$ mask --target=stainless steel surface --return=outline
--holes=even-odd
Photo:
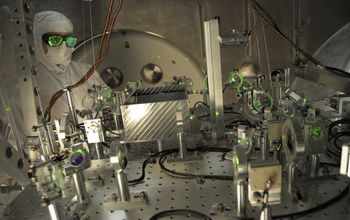
[[[116,210],[129,210],[126,212],[130,212],[128,211],[134,209],[138,209],[142,210],[148,206],[147,194],[145,192],[141,192],[139,193],[131,193],[130,196],[130,200],[128,201],[109,201],[105,202],[102,204],[103,208],[105,211],[109,211],[113,213]],[[114,197],[114,195],[111,196]]]
[[[185,158],[187,153],[187,147],[185,138],[183,133],[178,133],[177,136],[178,136],[179,148],[179,157],[181,158]]]
[[[326,122],[320,121],[321,122],[309,123],[305,123],[303,128],[304,132],[305,150],[306,155],[311,155],[321,153],[325,153],[327,150],[328,136],[328,125],[330,125]]]
[[[13,109],[11,109],[10,103],[7,94],[6,88],[1,74],[0,77],[0,112],[1,116],[0,120],[2,124],[2,128],[0,128],[0,132],[8,141],[12,142],[13,147],[23,155],[23,153],[21,145],[23,141],[23,140],[20,139],[17,126],[16,126],[13,113]],[[0,51],[0,59],[1,57],[1,52],[3,51]]]
[[[203,48],[203,21],[211,19],[217,15],[221,16],[221,26],[234,27],[238,30],[252,30],[251,42],[247,48],[224,49],[220,51],[223,74],[246,63],[258,66],[263,75],[268,75],[272,69],[296,66],[304,67],[305,60],[290,47],[267,28],[252,11],[247,0],[230,1],[188,0],[170,0],[166,2],[159,0],[151,1],[125,1],[115,26],[122,29],[112,34],[116,44],[110,47],[109,55],[101,65],[100,73],[107,68],[124,67],[119,71],[125,76],[137,79],[142,78],[142,67],[151,63],[160,67],[154,71],[146,71],[152,77],[162,70],[163,78],[181,74],[173,69],[184,66],[190,62],[189,66],[205,66],[206,54]],[[117,190],[113,169],[109,160],[93,161],[93,166],[85,171],[87,188],[91,201],[79,207],[79,215],[89,216],[93,219],[143,219],[164,210],[180,208],[194,209],[209,215],[209,210],[218,209],[212,219],[232,219],[231,207],[237,195],[232,190],[233,183],[228,184],[224,181],[209,179],[202,181],[165,176],[157,164],[147,164],[145,181],[132,188],[131,198],[143,198],[145,187],[150,199],[140,199],[132,204],[107,201]],[[99,43],[97,37],[92,41],[87,40],[90,36],[101,32],[104,25],[108,1],[68,1],[40,0],[28,2],[23,1],[8,1],[9,7],[1,5],[1,21],[0,29],[4,52],[1,67],[5,80],[5,85],[11,94],[12,88],[23,68],[17,64],[28,63],[28,45],[22,44],[24,55],[18,54],[16,40],[19,34],[10,29],[23,24],[30,24],[34,13],[48,9],[61,11],[74,21],[75,27],[75,34],[85,42],[78,50],[83,51],[80,57],[83,62],[93,62],[95,49]],[[263,0],[259,2],[275,19],[281,30],[288,36],[292,36],[293,29],[296,43],[312,53],[337,30],[349,22],[348,10],[350,3],[342,0],[326,0],[318,2],[306,1],[289,1]],[[312,169],[319,163],[312,160],[306,165],[305,154],[311,154],[307,151],[301,151],[297,158],[291,158],[291,162],[300,161],[295,185],[296,191],[282,190],[281,204],[272,207],[274,218],[282,218],[281,215],[295,213],[317,207],[333,198],[349,185],[349,179],[345,176],[331,175],[338,172],[337,168],[323,167],[317,177],[307,177],[308,167]],[[194,173],[197,179],[201,174],[216,173],[224,175],[234,175],[231,162],[236,167],[238,160],[219,162],[221,153],[201,152],[202,160],[172,163],[169,159],[164,165],[173,171]],[[38,207],[37,199],[41,197],[34,187],[25,190],[8,206],[0,208],[5,210],[1,216],[5,219],[50,219],[48,208]],[[158,145],[165,149],[179,147],[175,138],[142,143],[139,139],[130,150],[128,170],[128,179],[137,178],[141,173],[143,159],[152,152],[157,152]],[[346,117],[350,112],[345,102],[337,106],[333,106],[336,99],[322,101],[309,108],[306,112],[308,116],[300,123],[322,120],[330,115],[335,121],[337,108]],[[335,204],[300,218],[305,219],[322,219],[326,218],[349,219],[348,210],[350,195]],[[272,107],[264,110],[266,114],[242,115],[247,124],[252,123],[266,131],[266,120],[283,117],[282,108],[276,115]],[[200,129],[196,128],[199,135],[186,138],[189,148],[205,145],[210,146],[210,130],[203,128],[208,125],[204,120]],[[290,149],[287,136],[287,147],[281,150],[277,139],[271,149],[284,167]],[[76,193],[71,178],[67,177],[67,198],[62,200],[62,204],[68,204]],[[233,123],[222,121],[233,130],[222,132],[230,136],[228,144],[232,147],[237,141]],[[320,87],[306,90],[320,97],[314,100],[323,99],[328,93]],[[251,160],[259,159],[258,147],[250,141],[252,151],[248,154]],[[229,91],[224,94],[225,104],[235,102],[235,92]],[[247,218],[255,218],[260,209],[247,206]],[[171,48],[172,43],[143,31],[150,31],[162,35],[182,48]],[[318,106],[329,112],[320,119],[310,116],[316,114]],[[256,83],[265,90],[269,89],[269,85],[260,79]],[[183,75],[194,72],[191,67],[180,68]],[[20,27],[30,35],[31,27],[24,25]],[[95,179],[97,173],[105,176],[104,181]],[[292,68],[291,81],[294,81],[294,73],[301,70]],[[184,219],[184,216],[173,215],[166,218]],[[320,161],[328,163],[332,158],[322,157]],[[338,83],[340,87],[346,87],[348,83],[344,81]],[[202,99],[197,95],[190,95],[191,100]],[[146,104],[150,97],[140,96]],[[295,108],[298,118],[301,114],[300,109]],[[135,95],[129,104],[138,100]],[[16,9],[11,5],[15,3],[20,3]],[[182,54],[177,58],[171,55],[177,53]],[[152,87],[157,85],[143,82],[148,86]],[[113,212],[117,206],[123,210]],[[239,110],[239,105],[231,110]],[[35,106],[32,111],[38,113]],[[189,52],[193,57],[186,57]],[[314,77],[307,72],[307,77]],[[336,150],[330,145],[329,150]],[[302,86],[296,85],[298,91]],[[332,110],[327,104],[336,108]],[[231,107],[225,106],[225,111]],[[133,29],[141,31],[128,31]],[[38,159],[36,155],[32,160]],[[330,84],[330,80],[324,83]],[[32,95],[33,91],[27,91]],[[14,183],[5,182],[10,185]]]
[[[283,96],[282,87],[276,87],[276,99],[277,101],[281,100]]]
[[[309,171],[308,176],[311,177],[315,177],[319,175],[319,171],[320,167],[319,162],[320,164],[320,158],[318,154],[314,154],[309,157]]]
[[[203,70],[190,54],[174,44],[160,36],[152,33],[133,30],[125,30],[121,29],[112,33],[109,45],[110,50],[108,55],[96,70],[101,73],[107,68],[117,68],[123,75],[123,79],[114,90],[123,90],[127,82],[143,79],[142,86],[147,88],[152,87],[159,87],[165,82],[171,82],[174,76],[182,76],[187,75],[194,81],[194,89],[198,90],[202,89],[202,82],[204,78]],[[100,34],[93,39],[94,48],[92,48],[91,40],[87,40],[76,48],[73,59],[82,62],[93,63],[93,55],[92,51],[94,50],[94,54],[98,54],[98,48],[101,38]],[[192,95],[189,99],[194,103],[202,98],[198,95]]]
[[[120,202],[123,202],[130,201],[130,194],[129,190],[128,181],[126,174],[126,172],[122,169],[117,169],[115,172],[116,179],[116,183],[118,187],[118,197]]]
[[[102,119],[100,118],[96,119],[94,119],[84,120],[84,125],[87,135],[87,139],[89,144],[94,143],[100,143],[105,141],[105,139],[103,131]]]
[[[195,179],[187,179],[175,178],[162,172],[157,164],[146,166],[146,177],[143,183],[131,188],[132,192],[139,193],[143,191],[147,191],[150,206],[141,208],[113,211],[104,211],[102,205],[109,195],[117,192],[116,179],[112,177],[113,167],[108,159],[92,161],[92,167],[85,171],[86,186],[90,199],[90,203],[82,210],[93,219],[148,219],[156,213],[171,209],[190,209],[205,213],[213,219],[238,219],[228,216],[210,215],[211,205],[215,203],[222,203],[233,208],[236,194],[232,190],[233,182],[214,179],[207,179],[204,184],[198,184]],[[337,176],[332,178],[315,181],[299,181],[298,185],[307,191],[308,199],[302,202],[302,206],[292,201],[288,196],[287,192],[283,191],[281,204],[272,205],[272,212],[273,216],[277,216],[295,212],[303,211],[321,205],[339,193],[339,190],[345,189],[349,183],[347,178],[341,176]],[[12,218],[19,219],[23,216],[28,216],[28,219],[49,220],[50,218],[47,207],[41,207],[39,201],[40,195],[36,190],[36,186],[29,185],[4,211],[1,216],[2,219],[7,220]],[[202,153],[203,161],[198,161],[182,163],[165,163],[166,167],[182,172],[206,174],[233,175],[233,171],[231,161],[220,162],[219,153],[209,153]],[[128,156],[129,162],[126,170],[129,180],[137,178],[141,175],[141,163],[144,159],[144,155],[149,149],[157,151],[157,145],[155,141],[138,146],[138,144],[132,144],[131,149],[132,153]],[[348,214],[343,212],[346,206],[346,200],[342,200],[319,212],[313,213],[309,215],[313,218],[321,218],[336,216],[337,219],[344,220],[348,219]],[[255,218],[260,209],[247,206],[247,218]],[[61,204],[67,203],[76,193],[73,187],[68,187],[68,198],[62,200]],[[86,180],[97,174],[105,175],[104,184],[100,181],[92,180]],[[163,219],[184,219],[184,216],[180,216],[174,215],[174,217],[168,216]],[[310,219],[309,216],[304,216],[299,219]]]
[[[346,175],[350,177],[350,153],[349,140],[346,140],[342,147],[341,161],[340,168],[340,174]]]
[[[75,129],[77,126],[78,122],[75,106],[73,100],[72,93],[71,95],[71,90],[67,89],[64,89],[64,90],[66,94],[69,108],[69,112],[72,119],[72,123],[73,123]]]
[[[89,195],[86,189],[85,183],[85,179],[84,175],[82,171],[81,171],[74,173],[72,176],[76,193],[77,199],[77,201],[81,204],[86,203],[90,200]]]
[[[116,68],[111,67],[111,68],[108,67],[102,71],[100,75],[104,82],[112,89],[116,89],[122,84],[124,77],[122,72]]]
[[[25,134],[31,136],[35,136],[34,132],[31,128],[32,125],[39,124],[43,113],[40,101],[40,97],[34,92],[37,90],[35,78],[36,72],[36,63],[34,45],[32,34],[33,25],[29,11],[25,13],[25,7],[22,5],[28,5],[30,1],[22,0],[17,1],[8,1],[10,9],[11,25],[10,35],[15,53],[14,54],[16,58],[16,68],[18,76],[18,82],[20,86],[20,93],[23,112],[24,127],[22,129]]]
[[[205,41],[206,56],[207,60],[207,65],[208,83],[210,108],[211,122],[211,130],[213,142],[218,146],[221,147],[224,145],[224,126],[223,103],[222,84],[221,61],[220,46],[220,42],[219,27],[218,20],[209,20],[204,23]]]
[[[0,134],[0,161],[1,169],[6,173],[16,180],[16,181],[24,183],[28,183],[30,180],[28,176],[29,163],[28,162],[6,139],[5,137]]]
[[[249,177],[248,194],[250,203],[252,206],[256,206],[260,204],[264,201],[264,191],[269,187],[268,196],[268,204],[277,204],[281,202],[282,188],[282,167],[278,161],[273,161],[253,161],[249,163]],[[272,186],[268,187],[267,184],[272,181]]]
[[[235,209],[234,210],[235,216],[240,217],[245,217],[246,215],[247,204],[248,198],[247,193],[246,193],[248,189],[247,184],[245,181],[246,180],[241,180],[234,183],[235,185],[235,206],[234,204]]]
[[[261,158],[262,161],[266,161],[269,160],[269,156],[270,148],[268,138],[268,134],[266,133],[264,133],[260,140],[260,144]]]
[[[271,207],[268,205],[267,205],[262,212],[260,218],[258,219],[263,220],[271,220],[272,218]]]
[[[96,153],[96,157],[98,157],[95,159],[103,159],[105,158],[103,150],[102,143],[96,143],[92,144],[94,145]]]
[[[293,67],[293,49],[265,26],[263,33],[262,23],[254,13],[246,0],[239,0],[235,2],[220,2],[204,0],[169,0],[167,5],[161,0],[155,0],[151,2],[144,1],[136,3],[132,1],[124,1],[120,16],[116,21],[115,29],[120,28],[154,32],[163,36],[174,44],[178,45],[198,62],[201,67],[205,70],[205,55],[202,45],[203,40],[202,21],[212,18],[218,14],[221,18],[221,24],[225,27],[231,27],[240,32],[247,30],[252,30],[252,38],[250,44],[250,55],[244,56],[246,48],[224,49],[222,61],[223,74],[246,62],[252,62],[260,66],[262,73],[266,75],[269,73],[268,65],[277,67]],[[334,33],[350,21],[347,10],[350,6],[350,2],[342,0],[325,0],[320,2],[310,2],[300,1],[301,27],[300,31],[301,40],[300,45],[308,52],[312,54]],[[90,23],[89,4],[82,1],[59,0],[38,0],[29,2],[31,20],[35,13],[46,10],[53,10],[61,12],[71,19],[75,27],[74,34],[83,41],[91,36],[91,32],[95,33],[102,33],[109,1],[91,1],[92,15],[92,23]],[[14,62],[14,52],[10,41],[13,37],[8,34],[11,27],[9,16],[10,9],[1,6],[3,40],[4,40],[3,50],[7,52],[3,54],[2,73],[10,96],[13,88],[17,81],[16,68]],[[268,11],[282,30],[288,37],[292,38],[294,29],[293,8],[295,1],[261,0],[260,4]],[[292,68],[292,83],[294,80],[294,69]],[[6,0],[1,5],[9,5]],[[225,97],[225,101],[230,102],[229,97]],[[91,53],[87,48],[85,53]],[[237,56],[237,49],[241,55]],[[116,9],[117,3],[113,8]]]
[[[181,158],[185,158],[187,155],[187,147],[184,130],[183,123],[182,111],[177,111],[176,114],[177,128],[178,132],[177,134],[179,146],[179,157]]]
[[[282,133],[283,127],[285,123],[285,120],[271,120],[269,121],[268,122],[268,129],[267,134],[268,132],[268,138],[270,142],[270,146],[273,141],[279,141],[282,137]]]
[[[293,118],[286,121],[282,131],[282,144],[285,154],[286,159],[288,163],[297,162],[303,158],[306,150],[305,147],[304,137],[303,132],[299,123],[299,119],[297,118]]]
[[[244,46],[244,47],[248,46],[250,39],[250,30],[247,30],[246,28],[246,32],[242,33],[238,33],[234,30],[232,30],[224,28],[220,28],[219,30],[220,38],[221,36],[220,44],[222,47],[226,47],[235,46],[233,47],[240,46]]]
[[[239,74],[244,78],[257,78],[257,77],[262,75],[261,72],[260,67],[253,63],[243,63],[239,68]]]
[[[286,165],[286,185],[287,191],[291,196],[293,195],[295,191],[294,190],[296,186],[297,182],[297,175],[298,167],[296,163],[295,162],[291,162]]]
[[[350,23],[348,23],[340,29],[321,46],[312,56],[324,65],[338,68],[343,70],[349,73],[350,67],[349,63],[350,57],[350,53],[347,49],[350,45],[348,40],[347,40],[350,36]],[[350,91],[348,87],[349,82],[350,82],[348,78],[341,77],[333,75],[326,71],[317,67],[309,62],[308,63],[308,70],[296,75],[325,86],[341,92],[349,93]]]
[[[163,73],[161,69],[158,65],[154,64],[148,64],[144,66],[141,73],[142,79],[147,83],[155,84],[161,81],[162,77],[163,77]]]
[[[322,84],[318,84],[314,82],[298,77],[296,77],[296,78],[292,86],[291,85],[291,90],[302,92],[304,92],[306,101],[309,102],[323,99],[325,97],[331,97],[338,94],[337,88],[332,89],[331,87]]]
[[[53,204],[48,205],[48,209],[52,220],[63,220],[64,218],[61,208],[57,203]]]
[[[143,104],[137,104],[125,105],[121,107],[122,111],[125,131],[125,141],[145,141],[163,139],[178,137],[177,136],[176,111],[182,110],[184,134],[190,134],[189,113],[188,105],[188,101],[184,100],[181,101],[174,101],[153,103]]]

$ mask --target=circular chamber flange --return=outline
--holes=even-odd
[[[158,65],[150,63],[146,65],[142,68],[141,75],[142,79],[147,83],[151,84],[155,84],[161,81],[163,76],[163,73],[161,69]]]
[[[118,69],[113,67],[109,67],[102,71],[101,76],[102,80],[112,89],[116,89],[117,88],[122,84],[123,80],[123,73]]]

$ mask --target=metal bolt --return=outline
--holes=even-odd
[[[217,207],[217,208],[220,213],[224,212],[225,208],[224,204],[220,203],[219,203]]]
[[[112,194],[111,197],[112,201],[115,201],[113,202],[117,201],[118,197],[116,193]]]
[[[141,200],[145,200],[146,198],[146,193],[145,192],[141,192],[140,195]]]

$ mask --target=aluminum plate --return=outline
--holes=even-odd
[[[131,193],[146,191],[149,196],[149,205],[147,208],[112,211],[103,211],[102,204],[105,200],[105,196],[117,192],[117,188],[115,185],[115,180],[112,174],[113,169],[108,159],[104,160],[94,160],[92,168],[85,171],[86,185],[91,201],[89,205],[84,209],[91,219],[118,220],[126,219],[133,220],[147,220],[156,213],[166,210],[177,209],[190,209],[210,215],[210,211],[213,204],[221,202],[233,208],[233,202],[232,181],[214,180],[210,180],[206,179],[204,184],[197,184],[195,179],[185,179],[175,178],[164,173],[157,164],[147,165],[145,182],[130,188]],[[292,202],[283,190],[282,194],[282,203],[277,205],[273,205],[272,216],[284,215],[290,213],[302,211],[322,204],[326,201],[334,197],[349,184],[348,179],[342,176],[336,176],[336,179],[321,180],[325,178],[320,178],[316,181],[299,181],[300,188],[308,193],[308,200],[304,202]],[[35,187],[29,187],[20,194],[5,210],[1,215],[1,219],[7,220],[12,219],[25,219],[48,220],[50,219],[47,208],[41,206],[38,201],[40,197],[37,192]],[[210,174],[233,175],[232,161],[226,161],[220,162],[220,153],[210,152],[212,153],[202,153],[203,160],[183,163],[181,162],[165,164],[165,166],[176,171],[197,174]],[[131,144],[131,146],[127,171],[129,180],[139,177],[141,174],[142,163],[149,151],[157,152],[157,142]],[[345,213],[346,198],[325,209],[302,217],[300,219],[333,219],[349,220],[349,213]],[[190,216],[186,217],[179,215],[163,217],[162,219],[199,219],[196,217]],[[73,186],[68,189],[68,198],[61,201],[61,204],[66,204],[75,194]],[[104,184],[97,181],[87,180],[91,177],[96,176],[96,174],[104,175],[105,179]],[[249,217],[256,217],[259,208],[248,207]],[[211,219],[236,219],[230,216],[211,215]]]

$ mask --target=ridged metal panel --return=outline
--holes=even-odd
[[[179,101],[172,101],[153,103],[141,104],[125,105],[121,107],[122,111],[124,125],[125,137],[125,141],[136,141],[155,140],[173,138],[177,136],[178,130],[177,132],[176,114],[177,110],[181,110],[183,118],[184,130],[185,134],[190,135],[190,124],[188,104],[188,100],[183,100]]]
[[[186,85],[181,85],[177,86],[170,86],[160,87],[144,88],[135,92],[137,96],[149,95],[165,93],[172,93],[185,91],[185,89]]]

